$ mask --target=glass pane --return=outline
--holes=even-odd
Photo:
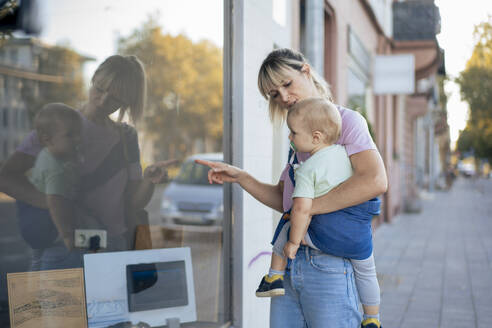
[[[367,87],[365,82],[361,79],[350,69],[348,71],[348,89],[347,87],[348,95],[348,107],[355,109],[361,112],[365,112],[365,101],[366,89]]]
[[[1,167],[0,217],[0,327],[34,322],[51,326],[79,326],[79,320],[88,320],[88,327],[105,327],[122,322],[147,322],[153,326],[165,325],[167,317],[219,327],[229,321],[224,270],[229,264],[223,255],[224,225],[223,186],[208,184],[208,167],[194,163],[196,159],[222,162],[222,82],[223,0],[145,0],[94,0],[84,1],[36,0],[40,30],[37,34],[23,34],[28,27],[15,25],[15,21],[0,19],[0,162]],[[84,268],[87,305],[82,295],[81,270],[59,271],[71,268]],[[22,5],[14,10],[14,15],[25,9]]]

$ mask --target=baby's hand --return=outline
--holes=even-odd
[[[285,256],[291,259],[295,259],[295,256],[299,247],[299,244],[296,244],[292,242],[289,240],[285,245],[283,250]]]
[[[67,250],[71,251],[73,249],[74,245],[74,232],[72,231],[63,234],[63,240],[64,244],[67,249]]]

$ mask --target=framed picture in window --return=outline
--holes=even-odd
[[[85,297],[83,268],[77,268],[75,269],[70,269],[15,273],[8,273],[7,278],[10,318],[11,328],[74,327],[87,327],[87,321]]]

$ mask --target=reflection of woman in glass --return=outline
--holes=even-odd
[[[80,171],[80,181],[78,202],[84,213],[89,213],[107,231],[108,241],[108,250],[124,250],[130,247],[132,231],[128,231],[131,227],[126,220],[146,205],[152,196],[154,185],[165,179],[167,162],[158,163],[147,167],[142,177],[137,136],[135,129],[129,125],[113,121],[109,116],[119,109],[119,121],[127,111],[134,123],[142,116],[146,94],[146,76],[142,63],[134,56],[124,56],[116,55],[108,58],[98,67],[92,78],[88,101],[79,111],[82,121],[82,138],[79,151],[81,156]],[[17,150],[7,161],[1,171],[0,180],[3,191],[12,197],[41,208],[46,208],[45,195],[40,192],[26,179],[25,174],[33,165],[36,157],[41,148],[37,134],[33,131],[22,143]],[[77,249],[70,251],[59,241],[43,250],[34,250],[33,269],[50,269],[82,266],[82,256],[83,250]]]
[[[347,259],[322,253],[317,250],[301,245],[292,265],[294,269],[286,271],[284,280],[285,296],[272,298],[270,320],[271,327],[358,327],[361,321],[357,306],[357,291],[354,284],[352,264]],[[343,121],[340,139],[336,142],[345,146],[353,168],[353,176],[323,196],[313,199],[311,215],[334,212],[364,202],[385,192],[387,183],[383,162],[369,134],[366,121],[357,112],[337,106]],[[300,100],[312,97],[332,98],[326,82],[315,73],[301,54],[289,49],[278,49],[271,52],[261,66],[258,79],[259,90],[269,102],[271,119],[285,118],[288,109]],[[288,211],[292,205],[293,184],[290,178],[289,165],[284,170],[277,185],[266,184],[259,181],[243,170],[227,164],[197,160],[198,163],[210,166],[209,181],[217,183],[236,182],[249,193],[264,204],[280,212]],[[298,153],[298,161],[305,161],[310,154]]]

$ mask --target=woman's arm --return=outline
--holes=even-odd
[[[277,185],[262,183],[245,171],[234,166],[225,163],[202,160],[195,160],[196,163],[207,166],[211,168],[208,173],[208,177],[210,184],[214,183],[223,184],[224,182],[239,183],[240,186],[257,200],[271,208],[282,213],[283,211],[283,181],[279,181]]]
[[[156,184],[165,182],[168,178],[167,167],[177,164],[180,160],[172,159],[169,160],[158,162],[148,166],[145,170],[143,175],[143,179],[139,180],[129,180],[126,190],[126,194],[127,198],[130,202],[130,209],[137,210],[143,208],[148,204],[152,197]]]
[[[246,176],[242,178],[238,181],[241,187],[257,200],[267,206],[283,214],[283,182],[281,181],[276,185],[268,184],[260,182],[250,175],[246,173]]]
[[[152,197],[155,188],[154,184],[149,181],[145,179],[140,180],[130,180],[127,185],[125,193],[126,193],[126,198],[129,202],[129,206],[132,210],[136,210],[144,208],[149,202]]]
[[[387,191],[387,176],[382,158],[377,150],[367,150],[349,156],[354,171],[353,176],[326,194],[318,198],[314,199],[310,215],[314,215],[333,212],[345,208],[359,204],[378,196]]]
[[[0,191],[3,192],[12,197],[30,204],[36,207],[47,209],[46,196],[40,192],[30,183],[25,174],[28,170],[34,166],[35,157],[21,152],[16,152],[10,156],[0,170]]]

